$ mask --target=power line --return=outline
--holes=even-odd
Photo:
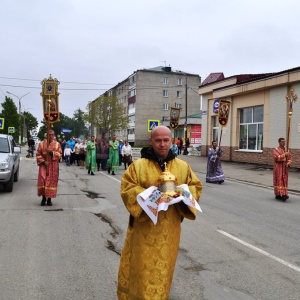
[[[94,83],[78,82],[72,82],[64,81],[60,81],[60,83],[72,84],[76,84],[91,85],[114,85],[116,84],[104,83]],[[32,81],[41,82],[41,80],[33,79],[16,78],[8,77],[2,77],[0,76],[1,79],[15,80],[26,81]]]
[[[97,88],[66,88],[60,87],[59,90],[76,91],[108,91],[111,89]],[[137,88],[134,89],[137,90],[158,89],[175,89],[173,88],[179,89],[184,87],[180,86],[170,86],[166,87],[162,86],[141,86]],[[27,86],[16,85],[2,84],[0,82],[0,86],[11,87],[18,88],[37,89],[41,90],[41,87]],[[133,89],[116,88],[117,93],[119,90],[124,91],[128,91],[133,90]],[[194,91],[192,87],[188,86],[188,87],[196,93],[199,94],[195,91]],[[196,88],[198,87],[193,87]]]

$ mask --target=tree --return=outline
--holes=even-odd
[[[76,137],[86,137],[88,133],[88,129],[85,123],[84,118],[85,113],[79,108],[74,112],[72,120],[73,121],[72,130],[73,128],[72,135],[74,135]]]
[[[114,134],[118,130],[126,129],[129,121],[128,116],[124,116],[124,109],[122,104],[117,101],[119,100],[115,97],[109,96],[101,96],[87,105],[87,109],[88,113],[85,114],[84,119],[92,125],[96,127],[99,131],[104,129],[110,133],[110,135]]]
[[[62,128],[69,128],[74,129],[72,128],[73,124],[74,124],[72,119],[62,113],[60,113],[60,121],[55,123],[51,124],[51,129],[54,130],[55,134],[56,137],[58,138],[64,135],[61,131]],[[40,127],[38,135],[39,139],[43,140],[47,131],[47,123],[44,121],[42,121],[42,124],[44,124]],[[74,134],[73,133],[72,131],[71,133],[66,135],[66,137],[67,139]]]
[[[19,133],[20,127],[20,118],[17,107],[14,102],[10,97],[5,96],[5,100],[2,104],[1,102],[2,110],[0,116],[5,119],[4,125],[4,129],[0,131],[1,132],[7,134],[8,132],[8,127],[15,127],[15,133],[12,134],[15,140],[18,140]]]
[[[29,134],[29,132],[37,128],[38,126],[38,122],[37,118],[33,116],[30,112],[26,111],[24,111],[23,114],[23,121],[25,125],[26,131],[26,138],[28,138]]]

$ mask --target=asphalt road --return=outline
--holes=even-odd
[[[67,167],[61,163],[58,198],[53,200],[53,207],[41,207],[36,194],[37,167],[34,160],[22,158],[19,182],[15,184],[13,193],[6,194],[0,191],[0,299],[97,299],[110,300],[117,299],[116,294],[117,275],[121,249],[124,241],[128,219],[128,214],[119,195],[120,183],[123,167],[118,171],[116,176],[111,176],[104,172],[97,172],[95,176],[88,175],[86,171],[75,166]],[[203,192],[200,205],[203,211],[194,222],[185,220],[182,227],[182,239],[173,282],[170,299],[175,300],[197,299],[216,300],[265,300],[300,299],[300,264],[299,219],[300,203],[298,194],[293,196],[294,201],[289,203],[275,202],[269,189],[228,180],[222,185],[206,184],[203,174],[196,169],[196,173],[203,183]]]

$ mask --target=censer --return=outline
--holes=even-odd
[[[167,163],[165,163],[165,171],[159,176],[158,183],[158,189],[161,193],[166,194],[170,196],[174,196],[176,193],[176,177],[168,171],[167,167]]]

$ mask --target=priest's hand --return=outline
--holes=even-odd
[[[53,157],[53,151],[51,149],[47,149],[47,153],[52,157]]]

